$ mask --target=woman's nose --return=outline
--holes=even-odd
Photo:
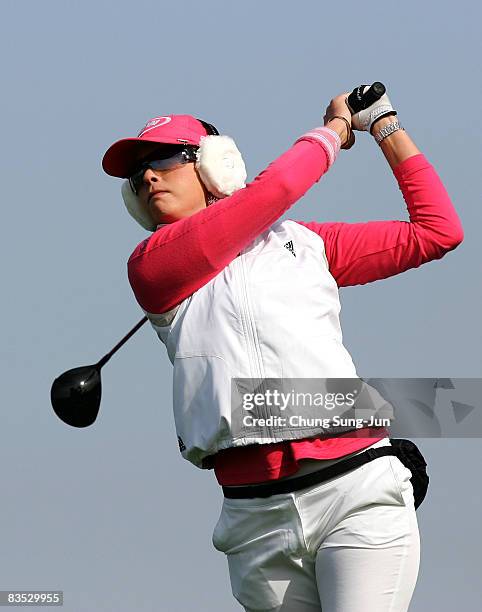
[[[151,168],[147,168],[144,173],[143,180],[147,185],[151,183],[159,181],[159,177]]]

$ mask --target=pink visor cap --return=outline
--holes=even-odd
[[[156,117],[149,120],[141,130],[136,138],[128,138],[120,140],[111,145],[103,157],[102,166],[105,172],[110,175],[121,178],[128,178],[133,172],[139,156],[140,143],[156,143],[176,145],[192,145],[199,146],[201,137],[209,134],[200,121],[189,115],[170,115]]]

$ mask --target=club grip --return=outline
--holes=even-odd
[[[386,89],[384,85],[380,82],[374,82],[367,91],[363,93],[364,88],[368,85],[362,85],[354,89],[347,99],[347,103],[352,115],[367,108],[382,97],[385,93]]]

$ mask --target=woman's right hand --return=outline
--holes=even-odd
[[[346,103],[346,99],[351,92],[346,92],[332,99],[326,109],[324,117],[324,126],[329,127],[338,133],[340,137],[343,149],[348,149],[352,147],[355,142],[355,136],[351,129],[351,113]],[[336,116],[343,117],[348,123],[350,130],[349,130],[346,122],[342,119],[332,118]]]

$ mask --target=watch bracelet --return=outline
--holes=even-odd
[[[376,133],[374,135],[376,142],[380,146],[382,141],[390,135],[394,133],[399,130],[405,130],[399,123],[397,118],[397,120],[386,125],[382,128]]]

